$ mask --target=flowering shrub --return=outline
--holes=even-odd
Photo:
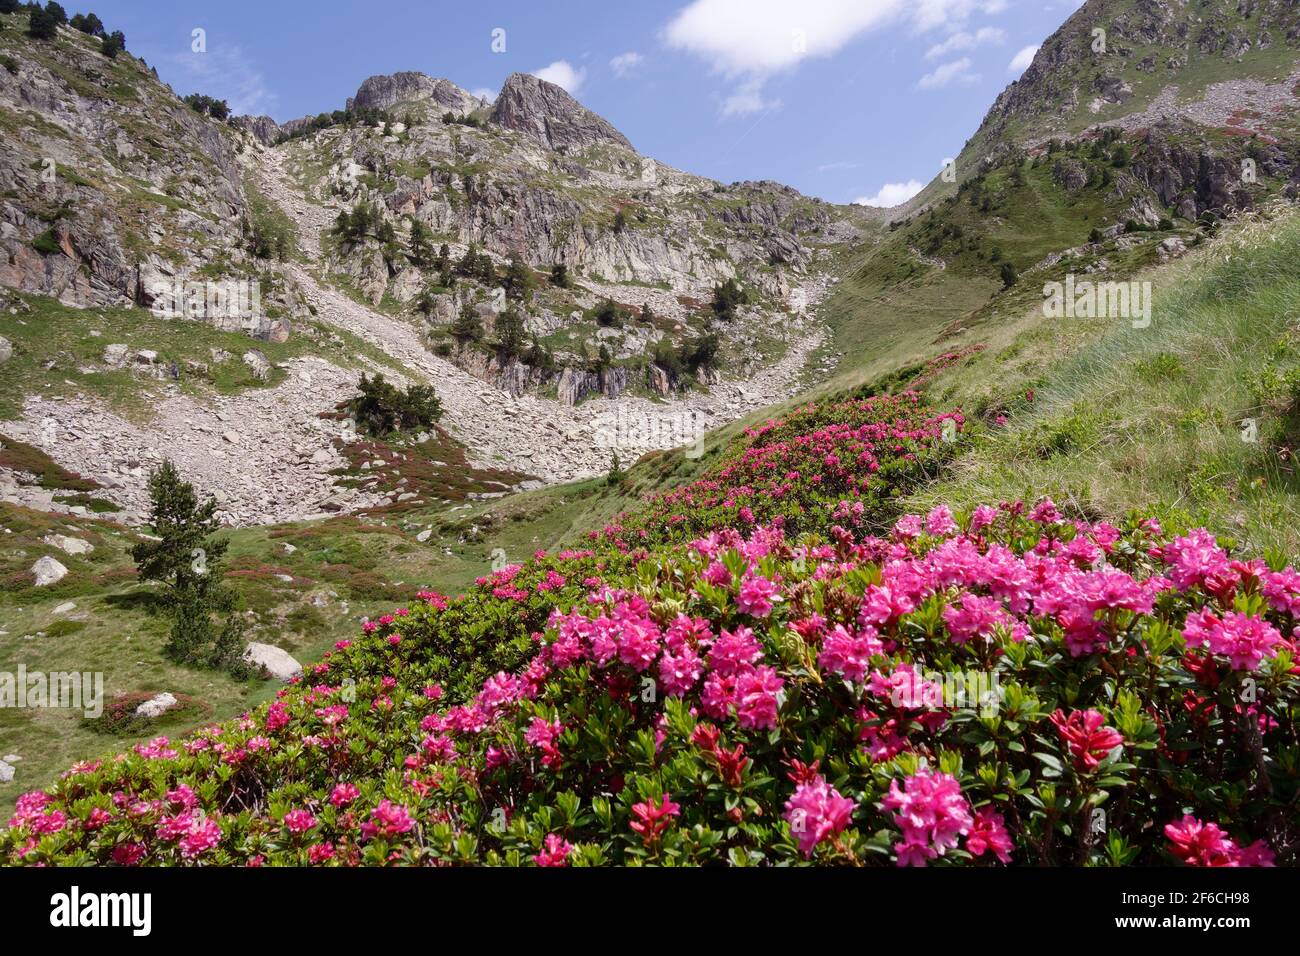
[[[825,463],[831,446],[860,445],[862,438],[831,437],[813,410],[797,432],[789,421],[756,431],[694,504],[740,518],[740,499],[727,503],[729,479],[766,490],[750,499],[766,520],[671,532],[650,551],[625,554],[614,540],[660,519],[632,515],[599,551],[563,552],[493,572],[460,599],[423,591],[417,604],[367,624],[267,707],[176,742],[160,738],[114,758],[76,765],[51,790],[24,795],[0,842],[0,859],[15,864],[577,865],[655,863],[955,865],[1177,863],[1234,866],[1294,863],[1300,834],[1294,812],[1298,789],[1296,615],[1300,610],[1300,573],[1232,555],[1204,531],[1170,539],[1154,521],[1069,523],[1049,501],[904,516],[886,526],[852,508],[853,469]],[[915,410],[921,425],[890,423],[860,467],[905,474],[922,459],[911,434],[936,422]],[[788,510],[771,494],[781,474],[821,475],[831,491],[795,480]]]
[[[590,534],[625,551],[685,540],[724,527],[752,530],[757,525],[775,525],[794,535],[806,529],[823,528],[830,510],[847,527],[884,528],[897,512],[891,501],[935,471],[945,454],[944,421],[951,419],[958,430],[964,421],[960,412],[931,416],[913,391],[897,396],[882,396],[821,406],[806,405],[784,418],[750,429],[721,465],[696,482],[651,498],[634,513],[619,515],[601,531]]]

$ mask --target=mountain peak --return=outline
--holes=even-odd
[[[632,144],[606,120],[583,106],[569,93],[561,87],[530,74],[514,73],[506,80],[496,101],[490,118],[492,122],[536,140],[548,148],[562,152],[581,149],[601,143],[613,143],[633,150]]]
[[[411,71],[402,71],[389,75],[377,75],[369,77],[361,83],[355,96],[348,99],[346,106],[349,111],[356,109],[384,109],[401,102],[432,100],[451,111],[463,114],[472,112],[480,107],[480,100],[447,79],[431,77],[421,72]]]

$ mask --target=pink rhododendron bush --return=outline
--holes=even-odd
[[[719,466],[706,508],[752,507],[755,520],[716,525],[646,551],[609,546],[542,556],[488,576],[460,599],[424,592],[413,606],[369,623],[270,705],[182,740],[156,739],[125,754],[76,766],[48,791],[25,795],[0,842],[0,858],[25,864],[566,865],[633,864],[1054,865],[1163,864],[1250,866],[1295,863],[1300,749],[1295,730],[1300,681],[1294,631],[1300,600],[1300,574],[1232,554],[1203,530],[1177,536],[1136,517],[1119,525],[1066,521],[1049,501],[880,520],[917,454],[910,437],[864,461],[866,483],[840,482],[834,495],[795,479],[789,495],[740,506],[740,486],[773,488],[781,473],[826,474],[823,427],[807,420],[808,432],[785,432],[774,460]]]

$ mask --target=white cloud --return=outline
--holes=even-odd
[[[816,171],[820,174],[832,171],[847,170],[858,168],[859,164],[854,162],[844,161],[838,161],[819,165]]]
[[[541,69],[530,71],[533,76],[561,87],[571,94],[576,95],[586,79],[586,68],[575,68],[568,62],[564,60],[558,60]]]
[[[269,88],[261,74],[245,56],[240,46],[210,43],[206,53],[182,52],[165,56],[162,60],[175,66],[184,79],[178,85],[182,93],[196,92],[226,100],[232,115],[269,115],[275,107],[276,96]]]
[[[1037,45],[1030,45],[1023,48],[1017,53],[1008,66],[1008,71],[1017,74],[1023,73],[1031,63],[1039,48]]]
[[[762,80],[755,78],[744,82],[737,86],[723,101],[721,110],[723,117],[742,116],[764,111],[779,109],[782,105],[779,99],[765,99],[762,94]]]
[[[484,99],[490,102],[495,100],[497,92],[487,87],[477,87],[469,91],[473,96],[480,99]]]
[[[971,59],[964,57],[958,60],[942,64],[930,73],[924,75],[918,82],[918,87],[922,89],[939,89],[955,83],[968,84],[979,80],[979,74],[970,73]]]
[[[633,50],[614,57],[608,63],[617,77],[623,78],[645,61],[645,57]]]
[[[706,58],[716,70],[733,77],[743,74],[766,74],[792,67],[805,58],[832,55],[864,31],[883,25],[907,9],[906,0],[803,0],[797,4],[784,0],[695,0],[677,14],[663,32],[668,45]]]
[[[955,52],[972,49],[980,45],[1000,43],[1005,39],[1005,33],[1002,29],[993,27],[983,27],[973,32],[961,31],[953,34],[943,41],[931,47],[925,54],[927,59],[938,59]]]
[[[899,205],[915,196],[924,188],[924,184],[915,180],[908,180],[907,182],[885,183],[875,196],[855,198],[854,204],[887,208]]]
[[[862,34],[893,24],[904,24],[922,32],[938,28],[959,29],[974,13],[1004,9],[1006,0],[898,0],[734,0],[690,0],[663,29],[663,39],[670,47],[692,54],[707,62],[713,71],[739,84],[723,101],[723,115],[738,115],[773,105],[762,96],[762,84],[774,74],[792,69],[806,59],[832,56]]]

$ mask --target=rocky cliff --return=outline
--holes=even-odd
[[[54,40],[40,41],[24,37],[22,15],[8,16],[0,40],[7,67],[0,71],[0,123],[6,128],[0,152],[0,284],[80,306],[140,301],[150,274],[176,272],[244,258],[245,205],[236,159],[240,139],[229,127],[193,112],[140,61],[127,52],[111,59],[99,52],[99,42],[65,26]]]
[[[582,106],[565,89],[528,74],[515,73],[508,78],[496,99],[490,118],[493,123],[522,134],[548,148],[560,152],[578,151],[594,145],[611,144],[632,150],[632,144],[607,121]]]

